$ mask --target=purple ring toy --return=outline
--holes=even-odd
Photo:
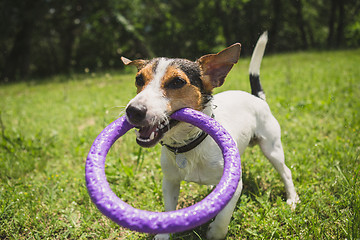
[[[106,179],[105,170],[105,162],[106,156],[110,148],[117,139],[123,135],[133,127],[124,116],[116,120],[104,129],[95,140],[88,155],[85,168],[86,182],[88,192],[93,202],[102,213],[121,226],[140,232],[151,233],[151,234],[180,232],[195,228],[207,222],[218,214],[226,205],[230,200],[235,192],[240,178],[241,172],[240,156],[235,143],[232,138],[222,126],[213,119],[206,115],[198,111],[188,108],[184,108],[172,114],[171,118],[189,123],[200,128],[209,134],[217,143],[222,151],[224,159],[224,166],[223,175],[219,183],[213,191],[205,198],[201,201],[189,207],[175,211],[165,212],[152,212],[134,208],[121,200],[111,189]]]

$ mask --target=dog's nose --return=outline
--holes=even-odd
[[[146,106],[142,105],[132,106],[134,105],[129,105],[126,110],[126,113],[128,118],[132,124],[136,125],[140,125],[140,123],[144,120],[146,116],[147,110]]]

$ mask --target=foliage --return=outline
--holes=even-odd
[[[242,158],[244,189],[230,225],[228,239],[358,239],[360,231],[360,201],[359,162],[360,101],[359,68],[360,50],[348,51],[314,52],[265,56],[262,66],[262,82],[273,113],[281,124],[287,165],[292,169],[295,185],[302,201],[293,213],[285,202],[285,190],[279,176],[257,147],[248,149]],[[85,159],[93,140],[102,129],[117,117],[127,103],[135,94],[134,73],[106,72],[66,76],[60,75],[47,79],[2,85],[0,91],[0,239],[152,239],[149,235],[132,232],[116,225],[102,215],[90,201],[85,187],[84,172]],[[114,191],[124,200],[135,207],[155,211],[163,211],[161,187],[162,175],[160,164],[160,147],[140,150],[132,133],[127,133],[111,149],[106,162],[107,177]],[[249,91],[247,70],[250,59],[242,59],[233,69],[224,85],[218,91],[237,89]],[[210,191],[207,187],[189,183],[182,183],[179,206],[184,207],[199,201]],[[191,231],[174,235],[173,239],[204,239],[207,224]]]
[[[60,73],[67,73],[121,68],[120,55],[124,55],[130,58],[146,58],[157,56],[195,58],[236,42],[242,42],[242,54],[249,55],[253,46],[261,32],[268,30],[270,35],[269,51],[277,52],[313,49],[355,47],[359,46],[359,1],[353,0],[289,0],[252,0],[201,0],[197,1],[187,0],[182,1],[168,0],[125,0],[119,1],[113,0],[93,1],[75,0],[36,0],[32,1],[4,0],[0,2],[0,34],[0,81],[21,80],[29,76],[42,76]]]

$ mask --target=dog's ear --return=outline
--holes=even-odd
[[[129,59],[122,56],[121,58],[122,62],[126,65],[133,65],[137,67],[138,71],[144,67],[148,62],[148,60],[141,60],[143,59],[133,60],[133,61]]]
[[[216,87],[220,87],[224,82],[227,75],[233,66],[239,60],[241,47],[240,43],[236,43],[216,54],[210,54],[203,56],[199,59],[197,61],[201,68],[202,78],[204,82],[204,86],[210,91]]]

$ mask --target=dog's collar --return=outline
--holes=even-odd
[[[167,149],[176,154],[180,153],[184,153],[189,151],[197,147],[208,135],[206,132],[202,131],[203,132],[199,135],[193,140],[187,144],[183,146],[179,147],[175,147],[165,144],[161,142],[161,145],[166,147]],[[211,117],[214,118],[214,114],[212,114]]]
[[[206,132],[202,131],[202,133],[192,141],[189,143],[183,146],[179,147],[175,147],[167,145],[168,144],[161,144],[167,148],[167,149],[176,154],[181,153],[187,152],[193,149],[199,145],[208,135]]]

